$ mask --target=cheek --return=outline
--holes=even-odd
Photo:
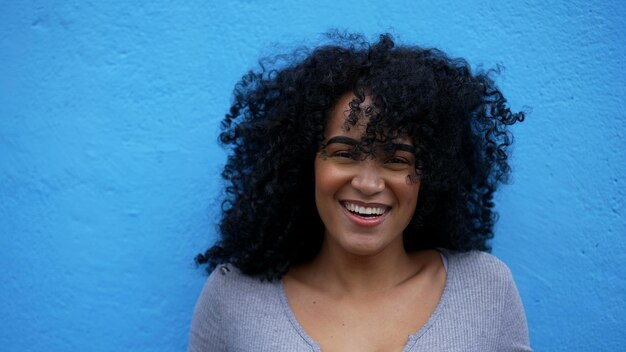
[[[417,201],[421,185],[421,182],[418,180],[412,179],[409,177],[407,177],[407,186],[411,188],[410,189],[413,195],[414,195],[415,201]]]
[[[332,196],[341,186],[345,177],[337,170],[323,161],[316,161],[315,168],[315,187],[316,197],[321,196]]]
[[[403,200],[406,204],[415,208],[419,194],[420,184],[419,180],[412,179],[408,176],[407,176],[404,183],[398,185],[398,194],[402,195]]]
[[[330,175],[328,168],[323,165],[324,163],[316,160],[315,167],[315,201],[319,211],[320,207],[320,203],[327,201],[328,197],[332,197],[332,178]]]
[[[332,226],[333,220],[335,196],[338,190],[337,181],[335,177],[332,168],[327,165],[322,161],[316,161],[315,166],[315,203],[318,214],[325,228]]]

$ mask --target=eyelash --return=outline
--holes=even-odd
[[[385,163],[398,164],[409,164],[409,163],[406,159],[395,156],[386,160]]]
[[[354,159],[355,159],[355,156],[353,152],[345,151],[339,151],[335,153],[334,152],[334,156],[339,158]]]

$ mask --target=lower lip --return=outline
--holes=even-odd
[[[388,212],[387,210],[384,214],[374,217],[362,217],[355,214],[349,211],[344,207],[342,205],[342,208],[350,220],[357,225],[363,227],[374,227],[379,225],[384,222],[385,219]]]

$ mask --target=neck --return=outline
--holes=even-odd
[[[332,292],[342,295],[346,294],[355,295],[385,291],[399,285],[414,275],[420,268],[404,249],[401,241],[391,244],[380,252],[369,255],[358,255],[344,251],[325,240],[320,252],[312,264],[312,268],[319,280],[319,284]]]

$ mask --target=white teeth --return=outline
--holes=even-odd
[[[361,206],[351,203],[346,202],[345,205],[346,209],[347,209],[352,212],[357,213],[361,215],[382,215],[385,211],[385,209],[381,207],[367,207]]]

